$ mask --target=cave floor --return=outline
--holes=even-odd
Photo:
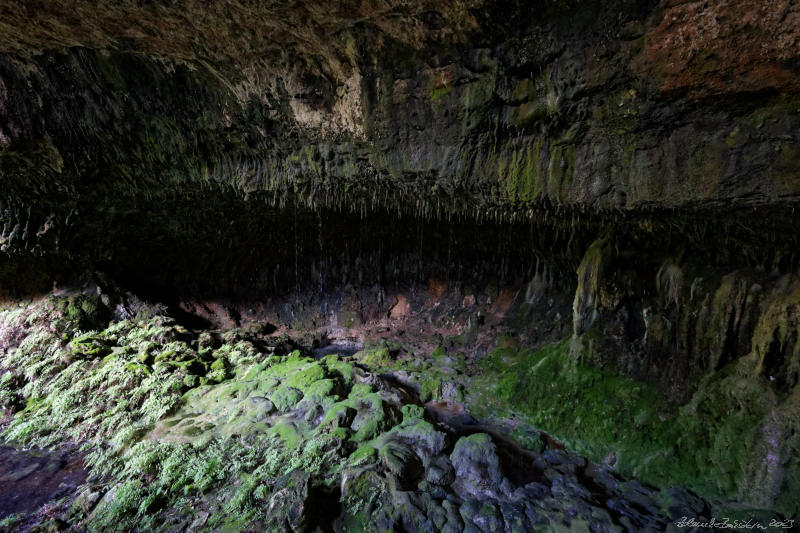
[[[0,525],[11,531],[63,530],[200,531],[677,531],[680,518],[709,519],[715,505],[675,485],[656,487],[617,472],[614,453],[593,462],[537,428],[516,411],[493,407],[503,392],[489,385],[505,352],[490,356],[491,367],[450,349],[421,354],[398,342],[395,334],[363,345],[335,338],[306,348],[288,336],[253,324],[228,329],[188,330],[171,317],[145,310],[132,317],[91,324],[96,302],[89,297],[51,297],[7,306],[0,317],[3,348],[2,401],[7,414],[0,457]],[[84,456],[71,451],[76,443],[82,445]]]

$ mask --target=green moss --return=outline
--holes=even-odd
[[[130,362],[125,364],[125,369],[128,371],[134,373],[138,373],[144,376],[151,375],[151,369],[146,365],[136,362]],[[195,375],[190,377],[196,377]]]
[[[425,418],[424,417],[424,409],[418,405],[410,404],[408,405],[404,405],[401,410],[403,417],[403,423]]]
[[[154,359],[155,362],[171,361],[175,358],[177,354],[175,350],[167,350],[157,355]]]
[[[511,152],[510,160],[499,158],[498,169],[499,178],[510,201],[522,204],[529,204],[538,198],[544,189],[541,164],[544,147],[544,139],[538,136],[531,145]]]
[[[365,365],[371,368],[379,369],[388,368],[394,365],[394,361],[389,354],[389,347],[385,344],[382,343],[375,347],[364,350],[358,354],[359,360]]]
[[[525,78],[517,82],[512,92],[510,101],[513,105],[510,109],[510,121],[517,126],[523,126],[540,121],[554,114],[558,109],[558,93],[552,86],[549,71],[536,79],[530,78]]]
[[[215,360],[210,366],[209,371],[206,377],[210,380],[218,383],[230,378],[231,376],[231,366],[226,357],[221,357]]]
[[[432,399],[442,399],[442,380],[437,376],[424,376],[419,383],[420,387],[420,399],[422,402],[426,402]]]
[[[152,424],[176,406],[185,387],[183,382],[186,372],[176,368],[163,368],[154,372],[137,360],[135,352],[114,347],[112,343],[120,341],[119,330],[82,336],[72,341],[69,346],[71,355],[80,354],[76,360],[66,367],[60,363],[63,356],[58,342],[51,344],[50,349],[42,351],[33,346],[22,346],[15,355],[17,359],[5,360],[3,364],[15,366],[27,361],[48,366],[54,370],[53,374],[41,374],[27,385],[23,393],[30,399],[42,398],[40,405],[35,410],[26,410],[9,425],[5,437],[45,447],[70,436],[77,439],[82,436],[84,425],[92,426],[95,439],[110,439],[135,433],[139,425]],[[113,350],[113,354],[96,363],[96,357]]]
[[[293,425],[285,423],[278,423],[269,430],[269,434],[274,435],[280,438],[286,448],[292,450],[302,443],[301,438],[296,429]]]
[[[602,105],[595,106],[592,110],[593,123],[599,128],[598,134],[612,140],[616,140],[622,135],[635,134],[639,126],[639,115],[636,103],[636,91],[631,89],[621,91],[614,97],[607,97]]]
[[[353,380],[353,365],[340,359],[338,355],[334,354],[330,354],[323,359],[324,363],[329,370],[341,376],[346,387],[351,387]]]
[[[434,425],[423,418],[422,413],[415,410],[404,410],[402,422],[393,427],[380,438],[384,442],[390,441],[394,438],[398,438],[402,441],[415,442],[415,449],[427,457],[434,456],[442,452],[445,447],[445,435],[437,430]]]
[[[441,85],[433,85],[430,90],[430,97],[432,101],[436,102],[440,100],[452,92],[452,86],[448,84]]]
[[[29,445],[48,446],[70,441],[81,442],[89,452],[86,460],[92,476],[111,489],[88,516],[78,507],[73,521],[95,532],[112,528],[163,531],[167,512],[170,528],[189,529],[199,503],[210,511],[209,529],[255,525],[268,519],[267,501],[277,477],[298,468],[328,487],[341,484],[344,469],[375,460],[374,442],[400,423],[400,411],[391,395],[366,382],[354,383],[355,376],[365,373],[335,355],[316,361],[295,352],[286,356],[262,353],[230,331],[223,336],[228,342],[217,350],[200,354],[186,338],[193,335],[163,316],[136,322],[124,321],[112,323],[103,331],[81,335],[71,342],[74,321],[56,332],[38,327],[40,307],[30,306],[32,330],[16,350],[3,354],[0,364],[2,384],[17,384],[9,369],[24,369],[26,383],[12,400],[26,407],[14,415],[2,437]],[[404,410],[404,431],[436,438],[416,405]],[[47,312],[61,317],[63,302],[51,302],[57,305]],[[209,379],[215,373],[224,373],[225,381]],[[82,356],[110,352],[103,358]],[[208,371],[208,376],[196,375],[195,370]],[[73,350],[79,350],[82,357],[72,357]],[[20,312],[13,319],[25,318]]]
[[[351,328],[356,324],[357,316],[353,311],[347,311],[343,319],[343,324],[345,328]]]
[[[578,282],[573,303],[573,333],[577,336],[587,331],[594,321],[597,307],[600,302],[599,284],[608,259],[608,249],[609,241],[605,236],[601,236],[592,243],[586,251],[577,271]]]
[[[445,399],[443,392],[446,384],[450,386],[449,391],[456,394],[446,400],[461,400],[461,388],[457,381],[457,375],[465,371],[465,358],[460,355],[451,356],[441,347],[436,349],[431,355],[431,360],[426,360],[416,356],[401,355],[396,358],[392,356],[392,351],[403,352],[402,346],[389,346],[386,342],[382,342],[375,346],[364,349],[355,356],[359,361],[373,371],[390,373],[400,371],[405,373],[410,384],[416,388],[422,402],[426,402],[433,399],[440,400]]]
[[[324,399],[332,395],[333,392],[336,387],[336,382],[332,379],[320,379],[305,387],[304,392],[304,397],[315,401],[320,402]],[[334,398],[338,400],[338,396]]]
[[[465,86],[461,99],[461,103],[464,110],[461,128],[461,135],[463,139],[482,124],[484,124],[489,115],[488,112],[491,101],[495,91],[496,78],[492,75],[488,75],[471,82]]]
[[[374,439],[397,423],[397,419],[394,413],[388,408],[380,394],[373,392],[367,394],[354,388],[348,399],[348,405],[356,410],[357,414],[351,426],[355,433],[349,439],[357,443],[369,441]]]
[[[742,133],[740,127],[736,126],[726,138],[726,143],[728,148],[732,149],[737,147],[741,145],[746,139],[746,135],[739,135]]]
[[[550,198],[554,200],[560,200],[566,192],[566,188],[571,185],[573,176],[575,171],[575,147],[572,145],[554,145],[551,150],[548,172],[547,191]]]
[[[511,94],[511,101],[517,103],[524,102],[536,97],[538,94],[538,89],[536,85],[536,81],[531,78],[525,78],[517,82]]]
[[[377,450],[372,445],[364,444],[357,448],[357,450],[349,456],[349,461],[352,466],[359,466],[373,462],[377,460]]]
[[[74,339],[70,343],[72,355],[84,358],[102,358],[111,352],[110,348],[101,337],[93,333],[90,333]]]
[[[648,385],[581,362],[571,354],[569,342],[561,342],[536,351],[519,350],[513,347],[497,349],[481,363],[482,371],[470,384],[467,402],[476,414],[489,418],[517,415],[532,428],[539,429],[565,441],[570,448],[598,462],[613,456],[617,470],[661,486],[680,485],[689,487],[706,496],[737,496],[751,501],[758,496],[743,489],[751,478],[761,476],[765,470],[763,459],[769,452],[765,447],[763,431],[769,404],[766,381],[752,379],[748,374],[749,363],[742,361],[713,375],[687,404],[678,409],[669,405]],[[798,472],[792,471],[788,478],[794,479]]]
[[[280,412],[287,412],[297,404],[303,396],[302,391],[286,385],[282,385],[272,393],[269,398]]]
[[[310,385],[318,380],[322,380],[325,376],[325,371],[321,364],[313,363],[304,368],[295,370],[288,378],[287,383],[290,386],[301,390],[305,390]]]
[[[7,531],[12,531],[17,523],[21,521],[21,518],[16,514],[10,514],[2,519],[0,522],[0,529]]]

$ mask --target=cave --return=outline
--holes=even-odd
[[[800,6],[796,2],[631,0],[397,0],[310,2],[159,0],[0,1],[0,531],[168,531],[429,532],[796,530],[800,511],[800,212]]]

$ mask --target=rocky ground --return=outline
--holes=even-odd
[[[4,518],[11,516],[19,529],[26,529],[49,520],[53,517],[66,510],[65,504],[70,501],[87,476],[82,455],[68,449],[57,449],[49,452],[41,450],[22,450],[4,445],[0,450],[0,515]]]
[[[259,323],[226,330],[190,330],[164,314],[164,308],[129,299],[115,306],[108,295],[72,293],[9,304],[0,312],[1,402],[6,414],[0,463],[3,527],[11,531],[71,530],[208,531],[679,531],[676,521],[682,517],[710,518],[719,501],[710,503],[679,487],[656,488],[618,474],[613,460],[593,462],[564,448],[561,443],[498,409],[492,417],[479,417],[481,365],[440,349],[424,358],[413,358],[398,345],[384,341],[348,355],[307,350]],[[68,451],[80,446],[82,456]]]

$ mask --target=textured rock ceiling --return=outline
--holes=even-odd
[[[487,31],[486,20],[498,21],[506,10],[511,23],[519,15],[537,17],[547,24],[551,11],[577,9],[580,2],[549,0],[528,3],[473,0],[440,0],[293,2],[171,0],[69,1],[64,0],[15,2],[3,0],[0,4],[0,51],[24,58],[47,50],[80,46],[149,54],[173,61],[202,61],[236,78],[262,76],[276,68],[330,77],[342,83],[365,61],[364,51],[379,55],[383,38],[388,37],[416,49],[465,43],[472,35]],[[608,29],[617,37],[647,32],[646,43],[634,67],[642,76],[655,75],[662,78],[664,91],[703,86],[707,92],[776,87],[798,91],[797,60],[800,49],[800,5],[791,1],[726,0],[711,2],[662,0],[658,6],[652,2],[637,2],[654,6],[650,19]],[[364,32],[357,28],[371,27],[369,47],[360,47]],[[612,2],[609,12],[620,8]]]
[[[376,35],[384,35],[418,49],[429,43],[450,43],[465,39],[466,32],[476,29],[478,24],[473,12],[482,2],[478,0],[408,1],[334,1],[330,2],[236,1],[227,0],[211,2],[196,0],[161,1],[120,1],[78,2],[58,0],[54,1],[3,2],[0,20],[0,50],[23,58],[49,49],[79,46],[146,53],[176,62],[203,61],[236,79],[247,76],[256,78],[277,68],[295,70],[307,75],[327,76],[342,82],[349,77],[359,61],[356,26],[374,28]],[[373,44],[373,51],[378,52],[380,40]]]

